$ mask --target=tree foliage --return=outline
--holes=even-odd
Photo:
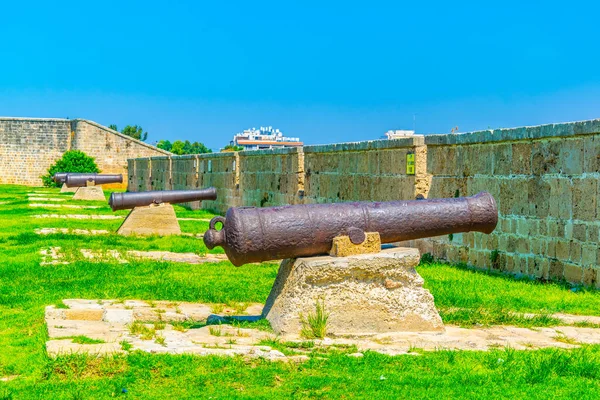
[[[242,151],[244,148],[241,146],[232,145],[230,144],[231,145],[227,145],[220,151],[223,152],[231,152]]]
[[[142,127],[137,125],[128,125],[120,131],[122,134],[126,135],[138,140],[144,141],[147,139],[148,133],[144,132]],[[108,127],[113,130],[118,131],[118,128],[116,124],[110,124]]]
[[[72,150],[64,153],[62,157],[53,164],[48,170],[46,175],[41,176],[44,186],[51,187],[57,187],[58,185],[52,180],[55,173],[63,172],[72,173],[96,173],[101,172],[95,162],[94,158],[87,155],[83,152],[78,150]]]
[[[156,147],[167,151],[171,151],[172,147],[172,143],[168,140],[160,140],[156,145]]]
[[[191,143],[188,139],[184,142],[180,140],[177,140],[172,143],[167,140],[162,140],[157,143],[157,147],[171,152],[178,155],[191,154],[197,154],[210,153],[213,151],[209,149],[203,144],[198,142]]]

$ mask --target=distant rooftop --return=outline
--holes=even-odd
[[[287,147],[298,147],[303,145],[303,144],[298,137],[285,137],[279,129],[275,129],[271,126],[265,127],[247,129],[240,133],[235,134],[230,144],[243,147],[246,150],[265,149]]]
[[[393,139],[409,137],[414,135],[416,131],[412,130],[389,130],[380,138],[385,139]]]

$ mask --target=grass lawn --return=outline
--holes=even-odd
[[[71,201],[72,194],[60,195],[57,190],[3,185],[0,190],[0,378],[17,377],[0,383],[0,399],[98,399],[118,397],[142,399],[189,398],[492,398],[600,398],[600,346],[587,346],[572,350],[549,349],[532,351],[496,350],[488,352],[444,351],[393,357],[367,352],[363,358],[348,357],[345,351],[313,352],[308,362],[292,364],[234,358],[157,355],[136,352],[125,355],[99,358],[80,354],[50,358],[44,353],[47,334],[44,322],[44,307],[67,298],[164,300],[233,304],[244,302],[264,302],[276,275],[278,265],[267,263],[237,268],[226,262],[195,265],[137,260],[129,263],[76,261],[68,265],[40,266],[40,248],[59,246],[66,252],[82,249],[163,250],[203,254],[208,252],[202,241],[193,237],[145,238],[126,238],[114,234],[122,220],[97,220],[39,219],[32,216],[42,214],[83,214],[126,215],[127,211],[112,212],[106,203],[100,209],[34,208],[28,206],[27,193],[42,192],[69,200],[57,204],[100,205],[96,202]],[[562,284],[543,284],[438,264],[427,264],[418,268],[432,294],[445,322],[466,326],[506,323],[528,326],[544,326],[558,323],[545,315],[557,312],[600,316],[600,293],[583,289],[574,292]],[[111,234],[94,236],[63,234],[36,235],[34,229],[43,228],[106,229]],[[200,233],[208,228],[207,221],[181,221],[183,232]],[[206,219],[212,215],[204,211],[191,211],[175,206],[178,217]],[[532,321],[523,318],[518,313],[537,313],[543,316]],[[210,252],[223,253],[219,248]]]

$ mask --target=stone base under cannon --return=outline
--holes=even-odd
[[[168,203],[162,203],[148,206],[135,207],[130,212],[116,233],[123,235],[139,235],[143,236],[156,235],[162,236],[173,235],[181,235],[181,230],[175,212],[172,205]]]
[[[61,188],[60,193],[73,193],[77,192],[78,187],[69,187],[65,184],[67,183],[63,183],[63,184]]]
[[[306,318],[315,312],[317,302],[324,304],[325,312],[329,314],[327,326],[327,336],[353,336],[406,331],[444,331],[443,323],[435,307],[433,297],[429,291],[423,288],[423,280],[415,270],[420,258],[419,250],[408,248],[389,248],[376,253],[355,255],[344,257],[323,256],[282,260],[276,280],[261,315],[268,319],[277,334],[299,334],[303,326],[301,315]]]
[[[88,186],[84,187],[79,187],[75,193],[72,199],[75,200],[79,200],[102,201],[106,201],[103,190],[101,186]]]

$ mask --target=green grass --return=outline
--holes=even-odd
[[[0,399],[102,399],[120,396],[145,399],[182,398],[399,398],[592,398],[600,396],[600,346],[587,346],[572,350],[543,350],[529,351],[497,350],[489,352],[425,352],[421,355],[391,357],[367,352],[363,358],[347,357],[355,348],[322,349],[312,343],[272,342],[271,346],[287,353],[309,354],[310,360],[301,365],[234,358],[159,355],[135,352],[112,357],[99,357],[74,354],[51,359],[45,352],[47,332],[44,322],[44,306],[51,305],[65,307],[63,300],[68,298],[190,301],[231,305],[265,301],[277,273],[277,265],[267,263],[236,268],[228,262],[193,265],[132,259],[128,265],[112,261],[92,262],[79,258],[69,265],[40,266],[40,248],[60,246],[65,253],[74,254],[81,248],[100,250],[161,250],[204,254],[208,252],[202,241],[191,237],[145,238],[120,237],[114,234],[121,221],[44,219],[31,218],[36,214],[113,214],[105,203],[65,201],[69,204],[101,204],[103,208],[91,210],[50,208],[46,210],[28,207],[26,193],[36,190],[69,199],[72,195],[60,195],[57,190],[4,185],[0,189],[0,202],[10,201],[0,206],[0,377],[18,375],[15,379],[0,383]],[[600,294],[586,289],[573,293],[563,284],[544,284],[439,264],[425,264],[418,267],[445,321],[465,326],[507,323],[523,326],[549,326],[558,323],[547,315],[557,312],[591,315],[600,315]],[[65,234],[38,236],[32,232],[39,227],[106,229],[112,233],[104,236],[84,236]],[[181,221],[183,232],[201,233],[208,224],[201,221]],[[211,218],[206,211],[192,211],[176,206],[177,216],[188,218]],[[231,322],[235,327],[271,330],[267,321],[260,320],[255,322]],[[144,328],[154,333],[147,340],[164,341],[155,331],[162,329],[160,323]],[[200,327],[206,324],[188,321],[176,325],[182,330]],[[533,320],[522,317],[522,312],[542,315]],[[130,352],[131,344],[122,341],[121,348]]]
[[[302,326],[300,335],[304,338],[309,339],[313,339],[317,338],[322,339],[326,336],[327,330],[327,324],[329,316],[325,309],[325,302],[322,298],[320,302],[318,299],[315,303],[315,311],[309,313],[305,316],[301,315],[300,317]]]
[[[89,337],[83,335],[80,335],[76,336],[71,336],[59,337],[55,339],[71,339],[73,343],[82,344],[99,344],[106,343],[104,340],[98,339],[89,338]]]

